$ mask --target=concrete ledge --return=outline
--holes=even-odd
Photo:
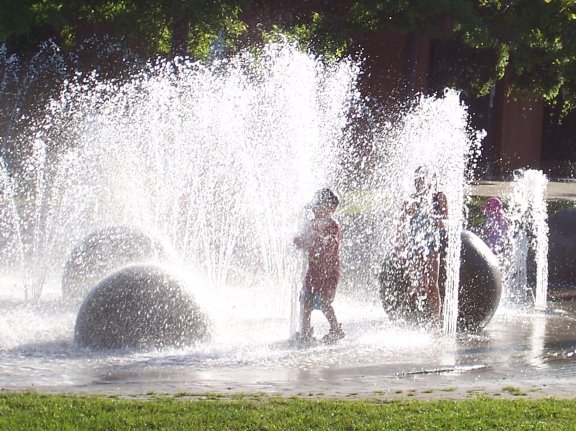
[[[548,200],[553,200],[576,201],[576,181],[572,180],[559,180],[557,181],[550,181],[548,184],[546,198]],[[471,195],[484,197],[495,196],[502,196],[510,192],[511,182],[505,181],[497,181],[481,180],[471,186]]]

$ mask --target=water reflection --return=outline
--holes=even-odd
[[[536,368],[544,368],[546,365],[544,359],[546,336],[546,330],[547,320],[545,316],[540,313],[535,313],[530,322],[531,326],[530,343],[530,349],[527,355],[527,362],[529,366]]]

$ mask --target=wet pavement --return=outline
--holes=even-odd
[[[254,396],[260,394],[319,398],[364,399],[458,399],[481,395],[506,398],[574,397],[576,391],[576,301],[549,302],[547,311],[536,311],[529,307],[502,307],[487,327],[479,333],[450,336],[401,326],[388,320],[377,304],[348,302],[343,297],[337,305],[347,337],[336,345],[319,345],[304,349],[291,346],[277,332],[287,322],[271,319],[250,323],[236,321],[235,333],[208,346],[160,352],[118,353],[92,352],[76,348],[69,339],[54,339],[44,342],[33,342],[0,352],[0,386],[5,390],[36,390],[42,392],[119,395],[133,397],[167,394],[197,398],[217,393],[227,397],[243,393]],[[315,327],[319,336],[326,330],[322,319],[315,319]],[[240,342],[239,338],[246,338],[249,330],[254,338]]]

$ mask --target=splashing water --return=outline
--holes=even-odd
[[[523,302],[530,298],[534,301],[535,309],[542,310],[546,309],[548,282],[548,236],[547,209],[545,196],[548,183],[548,179],[540,170],[519,170],[514,173],[514,179],[508,200],[508,207],[507,216],[511,222],[509,233],[510,248],[505,259],[504,297],[510,302]]]
[[[363,265],[371,263],[370,277],[378,272],[383,262],[391,260],[396,252],[398,227],[403,205],[413,191],[415,168],[425,166],[435,190],[443,191],[447,195],[449,217],[448,228],[447,276],[443,312],[444,333],[453,334],[456,330],[461,239],[460,234],[464,222],[463,203],[471,170],[467,169],[483,137],[483,133],[471,134],[467,127],[467,110],[460,102],[457,92],[447,90],[441,99],[421,97],[407,113],[395,124],[384,122],[373,132],[374,168],[370,175],[365,176],[359,188],[372,191],[368,198],[364,193],[357,204],[372,210],[361,216],[348,227],[357,233],[360,225],[363,230],[354,244],[362,240],[364,253],[359,255]],[[365,247],[372,242],[373,247]]]
[[[61,268],[74,244],[96,229],[112,225],[132,225],[165,238],[177,250],[177,266],[188,268],[203,291],[235,292],[229,296],[216,294],[215,314],[240,313],[248,319],[261,315],[249,307],[255,287],[267,294],[258,304],[273,315],[291,316],[293,330],[303,260],[291,241],[303,217],[302,208],[318,187],[331,186],[341,197],[342,204],[337,216],[345,233],[342,248],[343,274],[340,290],[343,298],[376,300],[377,272],[392,250],[399,209],[411,191],[414,169],[422,164],[437,178],[438,188],[447,194],[449,210],[448,278],[444,303],[444,333],[453,334],[456,330],[460,237],[470,155],[478,149],[482,135],[467,130],[467,112],[455,91],[446,91],[442,98],[420,97],[401,118],[393,122],[372,112],[364,105],[356,85],[360,67],[349,60],[329,65],[286,44],[269,44],[258,56],[244,52],[234,57],[205,65],[184,60],[154,63],[124,82],[112,81],[79,74],[62,82],[62,91],[24,131],[18,159],[25,168],[17,177],[11,164],[2,164],[4,231],[11,232],[2,249],[2,256],[13,256],[10,269],[27,289],[26,298],[37,301],[48,292],[59,296]],[[351,122],[369,125],[360,133],[350,133]]]
[[[96,228],[112,224],[131,224],[162,235],[179,247],[184,263],[205,270],[212,285],[225,283],[235,275],[275,274],[279,279],[274,283],[286,283],[294,270],[294,259],[285,259],[291,254],[287,244],[300,207],[316,188],[329,181],[337,156],[337,146],[344,124],[346,107],[353,95],[354,67],[346,63],[331,67],[320,67],[314,59],[291,48],[270,45],[259,59],[243,56],[208,66],[185,62],[177,64],[161,63],[123,84],[99,81],[96,77],[68,81],[60,97],[49,105],[48,113],[36,126],[34,143],[29,154],[20,154],[28,162],[33,180],[28,182],[27,204],[32,207],[25,218],[37,218],[33,230],[32,249],[26,251],[26,258],[37,269],[43,261],[52,266],[61,263],[71,245]],[[34,296],[38,298],[43,285],[39,282]]]

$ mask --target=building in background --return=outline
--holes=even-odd
[[[569,118],[560,126],[553,121],[549,109],[542,100],[513,93],[509,95],[508,81],[505,76],[495,87],[489,95],[481,98],[472,98],[462,95],[463,100],[469,108],[472,127],[486,131],[478,175],[485,178],[508,178],[515,169],[522,168],[541,169],[551,177],[572,177],[572,168],[576,172],[576,155],[576,139],[567,131],[575,121]],[[363,87],[367,93],[389,106],[394,106],[407,95],[419,93],[430,94],[435,87],[438,59],[438,40],[423,35],[397,34],[381,29],[366,40],[358,41],[357,46],[362,46],[364,61]]]

